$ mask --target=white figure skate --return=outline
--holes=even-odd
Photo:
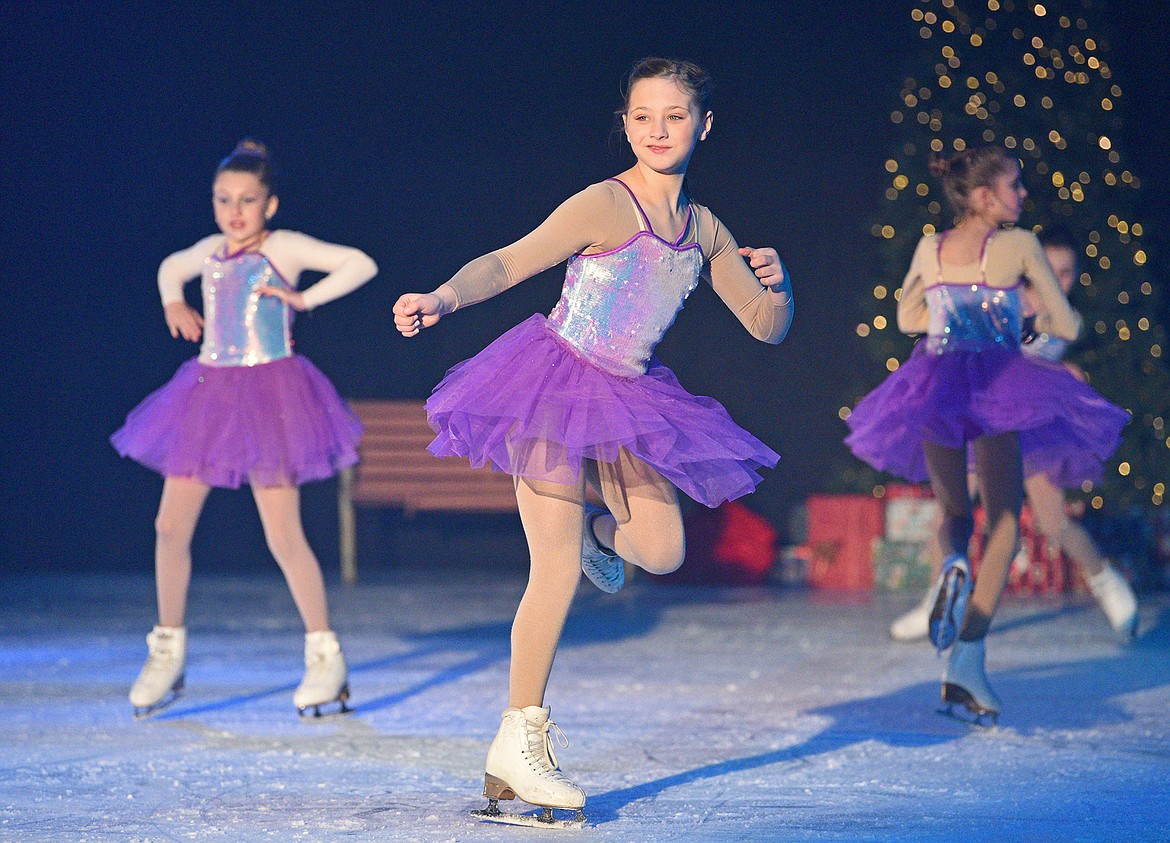
[[[604,514],[605,510],[586,503],[585,510],[581,565],[583,572],[598,588],[607,593],[615,593],[623,587],[625,581],[624,560],[615,554],[602,548],[594,533],[592,525],[597,516]]]
[[[946,650],[957,638],[965,616],[967,604],[973,588],[973,584],[968,561],[961,554],[954,554],[944,560],[936,590],[937,596],[929,620],[929,634],[932,642],[939,652]]]
[[[920,602],[892,622],[889,628],[889,634],[894,640],[908,642],[920,640],[929,637],[929,624],[931,613],[937,600],[941,579],[940,577],[928,590]]]
[[[340,704],[339,710],[333,714],[344,714],[352,711],[347,704],[349,696],[347,666],[335,633],[329,630],[305,634],[305,674],[293,697],[294,704],[302,716],[306,716],[307,710],[313,708],[313,717],[322,717],[321,706],[336,702]]]
[[[1136,635],[1139,617],[1134,592],[1124,577],[1106,561],[1103,568],[1097,575],[1086,578],[1089,588],[1107,617],[1114,630],[1129,640]]]
[[[178,698],[184,686],[186,657],[186,627],[166,627],[156,625],[147,637],[148,657],[129,693],[129,699],[134,708],[134,719],[145,718],[168,706]]]
[[[559,728],[551,720],[549,707],[530,706],[523,708],[509,708],[503,712],[501,725],[489,749],[486,764],[484,795],[490,800],[486,809],[472,812],[473,816],[490,821],[537,827],[581,828],[584,824],[585,793],[560,771],[553,749],[550,731],[554,729],[562,748],[568,744]],[[517,798],[542,808],[540,816],[501,812],[497,804],[500,799],[511,800]],[[557,820],[553,814],[553,808],[576,811],[571,819]]]
[[[941,697],[945,708],[940,712],[977,725],[988,725],[983,718],[989,718],[991,726],[997,723],[1002,704],[987,680],[985,669],[985,648],[984,639],[973,641],[955,641],[942,681]],[[961,705],[970,717],[963,717],[954,712],[953,705]]]

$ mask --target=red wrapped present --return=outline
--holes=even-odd
[[[809,568],[809,585],[820,588],[839,590],[871,590],[874,584],[873,549],[876,541],[882,537],[884,520],[883,501],[868,495],[813,495],[808,500],[808,544],[812,556]]]
[[[687,546],[686,563],[676,571],[659,579],[670,582],[715,585],[756,585],[765,583],[769,578],[776,555],[777,533],[767,520],[738,501],[730,501],[714,509],[698,508],[686,515],[684,522]]]

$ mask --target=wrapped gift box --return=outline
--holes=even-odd
[[[882,537],[884,525],[883,501],[870,495],[814,495],[808,499],[808,532],[807,545],[811,555],[807,582],[814,587],[837,590],[870,590],[874,583],[873,556],[874,542]]]

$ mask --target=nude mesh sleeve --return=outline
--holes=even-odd
[[[752,336],[762,341],[775,344],[783,340],[791,324],[794,308],[790,283],[787,278],[781,289],[770,290],[762,284],[738,251],[739,247],[732,235],[712,213],[702,206],[696,206],[699,242],[707,261],[710,284],[720,298]]]
[[[918,242],[908,273],[902,283],[900,296],[898,300],[896,317],[899,331],[906,334],[926,333],[929,325],[929,314],[925,296],[926,278],[930,276],[928,263],[934,251],[933,240],[925,237]]]
[[[472,260],[459,270],[445,285],[454,292],[458,307],[465,307],[486,300],[590,247],[603,249],[610,248],[611,230],[615,229],[615,201],[613,189],[607,182],[591,186],[569,198],[532,232],[508,246]]]

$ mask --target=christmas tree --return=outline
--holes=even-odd
[[[1160,304],[1143,245],[1144,227],[1136,212],[1141,181],[1130,169],[1121,150],[1123,86],[1109,67],[1109,43],[1099,30],[1103,9],[1100,0],[1025,2],[1021,0],[917,0],[908,14],[920,37],[921,53],[903,81],[891,119],[900,138],[884,165],[890,181],[872,234],[881,242],[883,277],[867,295],[856,333],[875,364],[865,370],[839,414],[844,420],[855,401],[907,358],[915,340],[897,332],[895,312],[899,289],[919,237],[951,226],[954,220],[943,200],[940,182],[927,173],[930,153],[951,153],[976,144],[1001,144],[1020,157],[1029,194],[1020,224],[1038,231],[1058,223],[1072,231],[1083,245],[1079,281],[1069,298],[1085,319],[1085,330],[1068,358],[1083,368],[1095,389],[1133,414],[1122,444],[1107,467],[1103,483],[1082,489],[1094,509],[1162,504],[1170,477],[1170,381],[1165,364],[1166,334],[1156,317]],[[881,491],[881,476],[856,463],[842,470],[847,486]]]

